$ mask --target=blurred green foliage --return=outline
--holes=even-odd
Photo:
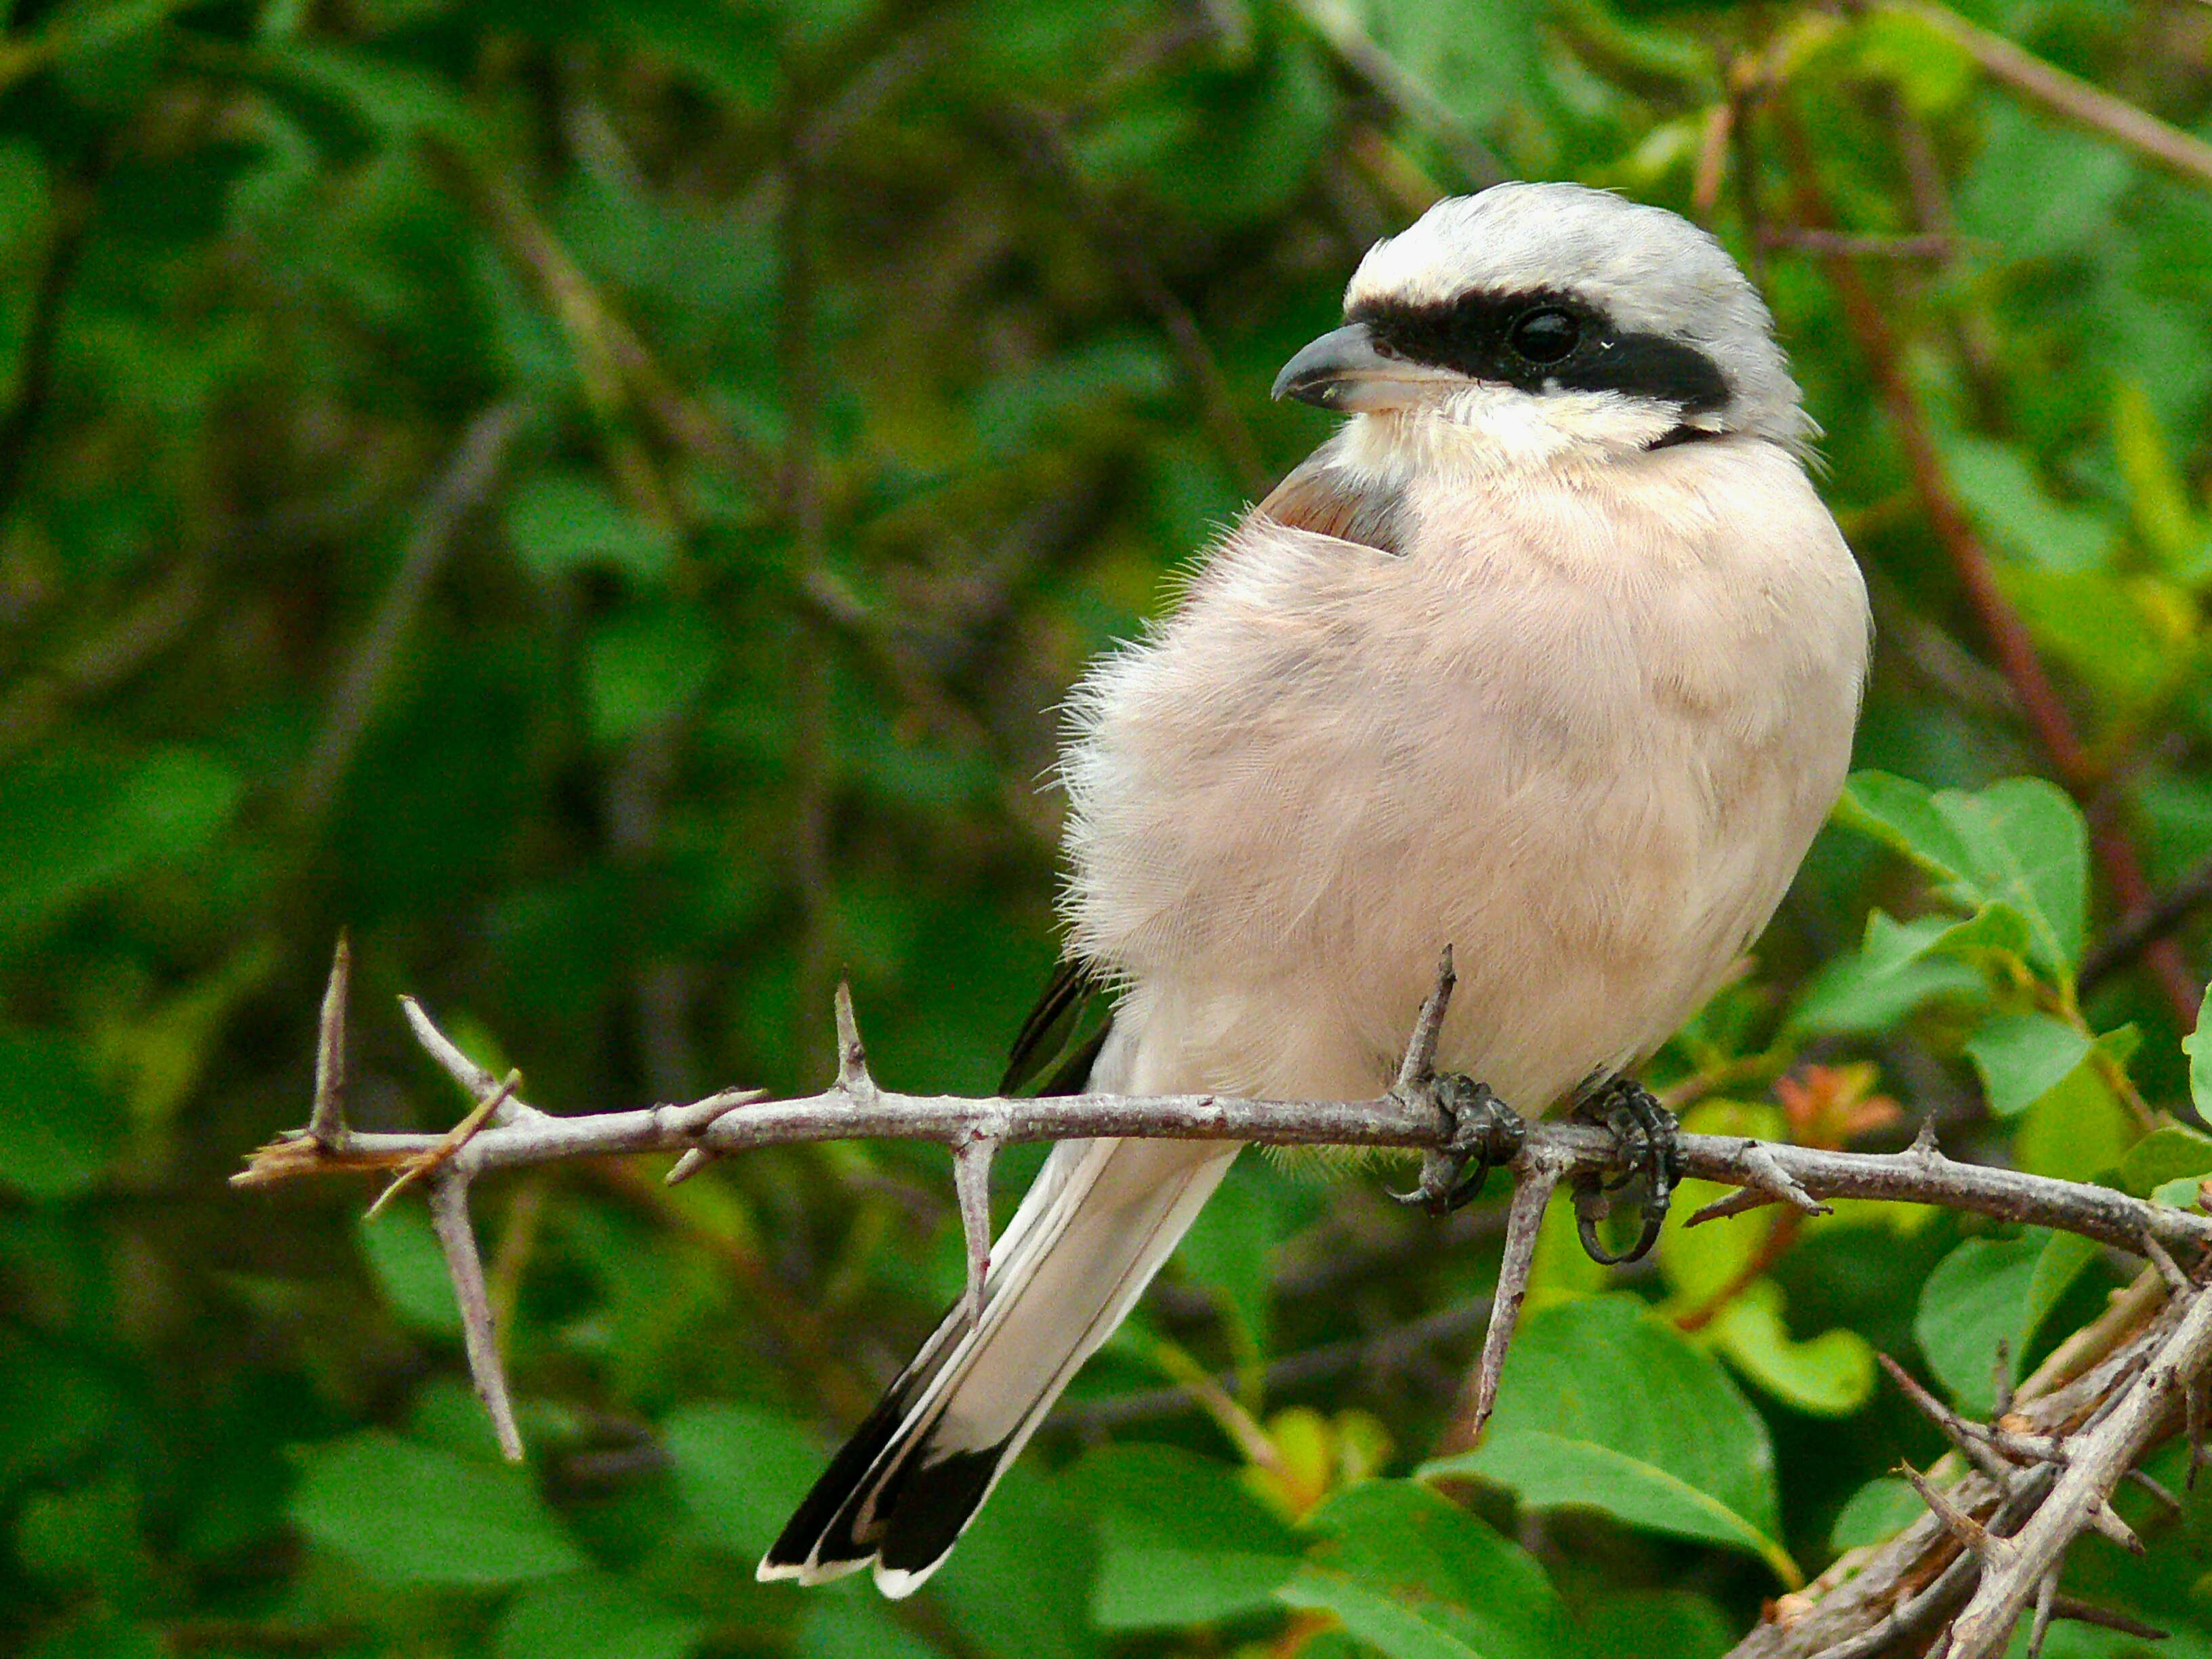
[[[2212,194],[1986,76],[1954,35],[1908,10],[1595,0],[15,0],[0,10],[0,1644],[50,1659],[153,1654],[1018,1659],[1102,1653],[1707,1656],[1749,1626],[1762,1599],[1914,1512],[1888,1468],[1934,1455],[1933,1434],[1874,1380],[1877,1347],[1984,1407],[2000,1340],[2018,1374],[2100,1305],[2122,1267],[2075,1242],[1877,1204],[1808,1224],[1771,1210],[1666,1238],[1654,1272],[1611,1283],[1553,1227],[1492,1435],[1475,1451],[1452,1437],[1496,1217],[1441,1233],[1375,1193],[1250,1159],[922,1597],[755,1585],[750,1568],[798,1492],[959,1283],[961,1250],[942,1158],[915,1146],[841,1145],[759,1152],[671,1191],[648,1165],[548,1169],[484,1193],[479,1212],[532,1462],[501,1466],[469,1389],[437,1248],[416,1208],[357,1225],[358,1192],[223,1188],[245,1149],[304,1116],[321,969],[342,926],[358,958],[351,1114],[364,1127],[442,1127],[463,1104],[405,1042],[389,999],[408,989],[545,1104],[577,1111],[823,1075],[831,985],[849,975],[879,1074],[903,1085],[982,1090],[1052,954],[1054,706],[1085,660],[1163,604],[1169,574],[1326,430],[1264,395],[1279,363],[1327,325],[1358,253],[1440,195],[1505,173],[1606,184],[1710,223],[1759,276],[1826,434],[1826,493],[1869,571],[1882,635],[1855,787],[1756,960],[1656,1068],[1711,1130],[1884,1145],[1906,1107],[1939,1117],[1951,1149],[2191,1203],[2212,1143],[2168,1118],[2191,1097],[2186,1008],[2138,967],[2081,975],[2120,910],[2101,846],[2124,839],[2161,889],[2212,854]],[[1924,510],[1831,276],[1792,230],[1816,196],[1856,235],[1942,468],[2083,738],[2086,772],[2040,749]],[[2212,136],[2212,13],[2192,0],[1972,0],[1972,19],[2182,128]],[[2084,1543],[2073,1580],[2212,1653],[2212,1516],[2197,1502],[2136,1561]],[[2053,1654],[2131,1652],[2124,1638],[2062,1627]],[[1209,1412],[1169,1382],[1221,1370]]]

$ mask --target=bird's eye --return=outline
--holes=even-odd
[[[1571,313],[1553,307],[1530,311],[1513,322],[1508,337],[1513,351],[1526,361],[1540,365],[1559,362],[1574,350],[1581,338],[1581,325]]]

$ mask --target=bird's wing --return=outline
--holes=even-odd
[[[1326,446],[1292,471],[1255,509],[1255,514],[1281,525],[1363,544],[1393,556],[1402,554],[1412,529],[1402,489],[1362,477],[1333,457],[1334,444]]]
[[[1093,969],[1079,960],[1060,962],[1014,1039],[999,1092],[1006,1097],[1030,1089],[1042,1096],[1079,1093],[1086,1087],[1091,1066],[1111,1030],[1112,1016],[1103,985]]]

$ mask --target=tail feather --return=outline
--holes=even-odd
[[[994,1249],[980,1321],[971,1332],[956,1309],[826,1469],[758,1568],[758,1577],[822,1583],[874,1561],[878,1586],[894,1597],[912,1593],[936,1570],[1079,1367],[1121,1322],[1223,1176],[1238,1148],[1218,1143],[1104,1140],[1066,1143],[1058,1147]]]

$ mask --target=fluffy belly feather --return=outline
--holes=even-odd
[[[1534,556],[1512,532],[1512,505],[1556,523],[1559,503],[1539,498],[1493,509],[1482,534],[1401,557],[1249,520],[1216,556],[1169,625],[1097,672],[1077,704],[1080,734],[1070,754],[1073,945],[1121,978],[1131,1088],[1210,1088],[1282,1097],[1362,1097],[1386,1085],[1444,944],[1455,946],[1461,980],[1438,1057],[1528,1110],[1541,1110],[1592,1073],[1621,1069],[1649,1054],[1706,998],[1771,915],[1842,783],[1864,662],[1864,603],[1855,566],[1808,487],[1778,535],[1738,550],[1613,514],[1627,546],[1593,543],[1595,564]]]

